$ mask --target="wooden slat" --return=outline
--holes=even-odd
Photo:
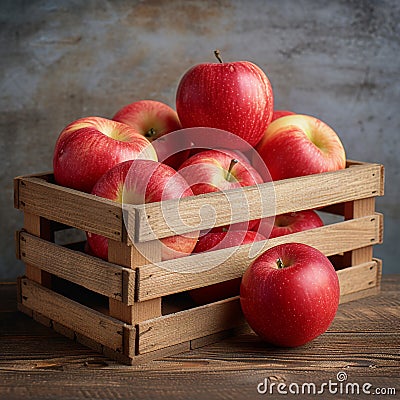
[[[209,335],[201,337],[196,339],[192,339],[190,342],[190,346],[191,350],[200,348],[209,344],[215,343],[225,339],[229,337],[238,335],[253,332],[247,322],[245,324],[231,329],[219,332]]]
[[[380,287],[381,286],[377,285],[367,289],[366,289],[349,293],[340,297],[340,304],[342,304],[350,302],[368,297],[377,295],[380,291]]]
[[[160,242],[148,242],[144,244],[139,244],[138,247],[134,246],[128,246],[127,244],[111,240],[108,240],[108,257],[109,261],[126,267],[136,276],[135,283],[135,292],[136,289],[137,272],[134,268],[152,260],[156,262],[161,261],[161,249]],[[126,304],[120,299],[109,298],[109,309],[110,315],[132,325],[141,321],[161,316],[161,298],[155,298],[142,302],[130,302]],[[134,292],[130,292],[128,296],[134,295],[134,299],[138,295]]]
[[[259,254],[269,248],[282,243],[293,242],[304,243],[317,248],[328,256],[367,246],[372,242],[377,245],[382,239],[380,232],[382,221],[382,215],[374,213],[374,215],[346,221],[272,239],[256,243],[254,247],[259,246],[258,252],[249,257],[249,251],[252,247],[252,244],[240,246],[233,249],[224,249],[206,253],[196,254],[184,258],[163,262],[157,265],[151,264],[139,267],[140,277],[138,293],[138,300],[143,301],[149,299],[216,283],[240,277],[253,259]]]
[[[26,278],[21,279],[21,287],[22,305],[47,317],[48,318],[66,326],[75,332],[80,333],[106,346],[118,351],[123,351],[123,329],[125,324],[115,319],[106,316],[41,286]]]
[[[123,224],[122,210],[121,205],[110,200],[102,198],[47,182],[36,177],[20,177],[15,179],[16,201],[16,207],[26,212],[41,216],[51,220],[94,233],[100,234],[112,239],[121,241],[125,239]]]
[[[136,329],[130,325],[126,325],[123,330],[123,352],[116,351],[106,346],[102,346],[100,350],[103,354],[116,360],[117,361],[128,365],[132,363],[132,360],[135,356],[135,351],[136,333]],[[81,343],[85,345],[89,344],[90,348],[90,343],[91,339],[83,337],[82,335],[78,335],[77,340]],[[96,341],[92,344],[96,345]]]
[[[26,212],[24,214],[24,230],[38,237],[40,237],[50,241],[54,241],[54,235],[51,229],[51,225],[50,221],[39,216]],[[47,273],[41,270],[39,266],[31,265],[28,263],[25,264],[26,270],[25,275],[30,279],[43,285],[43,286],[50,287],[51,285],[51,276]]]
[[[344,214],[345,219],[351,219],[373,214],[375,207],[375,198],[373,197],[357,200],[345,203]],[[360,249],[356,249],[349,252],[345,254],[345,262],[349,265],[355,265],[370,261],[372,260],[373,254],[373,242],[371,245]]]
[[[129,214],[136,213],[136,241],[145,241],[194,231],[238,222],[307,209],[312,209],[334,204],[383,194],[383,167],[378,164],[365,164],[353,165],[343,170],[282,180],[244,188],[221,192],[156,203],[149,203],[132,209]]]
[[[375,295],[380,292],[382,272],[382,260],[374,258],[372,262],[363,264],[338,271],[339,281],[341,284],[341,291],[340,302],[341,304],[367,297]],[[361,285],[356,284],[362,280]],[[368,287],[365,289],[367,281]],[[354,283],[351,282],[354,278]]]
[[[25,232],[20,232],[19,237],[19,248],[21,260],[36,267],[55,275],[85,287],[108,297],[122,300],[124,295],[123,284],[123,279],[133,281],[125,285],[134,286],[135,272],[83,253],[66,248],[36,237]],[[134,292],[126,298],[132,302],[134,299]],[[122,276],[125,271],[125,277]]]
[[[132,304],[128,305],[117,300],[110,298],[109,301],[109,312],[111,316],[132,325],[144,320],[151,319],[158,316],[161,316],[161,298],[155,298],[142,302],[133,302]]]
[[[377,261],[372,261],[350,267],[337,271],[337,273],[339,280],[341,297],[351,293],[371,288],[376,286],[378,282],[378,265]]]
[[[45,172],[41,173],[33,174],[28,175],[15,177],[13,181],[14,193],[14,208],[18,209],[20,208],[19,193],[19,186],[21,181],[27,178],[31,178],[32,177],[36,178],[41,179],[47,182],[51,182],[54,181],[54,176],[52,172]]]
[[[356,165],[361,165],[366,163],[360,161],[347,159],[346,162],[346,167],[348,167]]]
[[[130,356],[125,356],[119,353],[107,348],[103,348],[103,354],[108,357],[116,360],[124,364],[137,366],[140,365],[141,367],[153,360],[158,360],[168,356],[177,355],[186,352],[190,351],[190,341],[186,341],[188,342],[180,343],[175,345],[162,348],[148,353]]]
[[[142,354],[165,347],[177,344],[239,326],[244,324],[244,318],[241,311],[239,297],[234,298],[183,311],[140,323],[137,325],[139,340],[138,353]]]

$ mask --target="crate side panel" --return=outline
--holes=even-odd
[[[124,323],[106,316],[41,286],[25,278],[21,279],[21,289],[22,305],[51,319],[71,329],[75,332],[80,333],[96,341],[117,351],[123,351],[123,331]]]
[[[142,354],[137,354],[131,358],[129,364],[137,366],[138,365],[144,364],[154,360],[158,360],[162,358],[187,352],[191,350],[190,345],[190,341],[186,341],[188,342],[181,343],[174,345],[169,346],[153,351]],[[115,355],[115,351],[114,354],[110,354],[111,359]],[[123,363],[128,364],[128,363],[122,360]],[[108,354],[104,352],[105,355],[109,355]]]
[[[342,304],[361,299],[368,297],[377,295],[380,291],[380,286],[375,286],[371,288],[349,293],[340,297],[340,304]]]
[[[223,331],[213,334],[201,337],[197,339],[193,339],[189,342],[192,350],[214,343],[215,343],[230,337],[235,336],[242,334],[247,334],[253,332],[247,322],[245,324],[228,330]]]
[[[159,203],[149,203],[137,209],[137,222],[136,241],[150,241],[156,237],[161,238],[176,234],[188,233],[197,230],[205,229],[275,215],[307,209],[312,209],[353,200],[376,196],[383,194],[382,171],[382,165],[365,163],[360,165],[354,165],[342,170],[287,179],[239,189],[230,190],[223,193],[218,192]],[[242,206],[235,208],[238,203]],[[242,204],[252,205],[247,207]],[[236,213],[231,213],[234,208]]]
[[[85,287],[88,289],[112,298],[122,299],[123,285],[123,268],[88,255],[46,241],[24,232],[20,232],[20,254],[21,260],[57,276]],[[128,270],[127,273],[134,273]]]
[[[381,214],[341,222],[317,228],[264,241],[232,248],[192,255],[184,258],[163,262],[158,265],[154,264],[139,267],[140,271],[138,285],[138,300],[142,301],[152,298],[192,289],[240,277],[253,259],[269,248],[279,244],[291,242],[300,242],[317,248],[328,256],[367,246],[373,243],[378,243],[380,239]]]
[[[374,258],[373,260],[376,264],[376,274],[375,278],[372,278],[371,283],[367,289],[358,290],[356,287],[354,291],[350,292],[341,294],[340,300],[340,304],[360,299],[378,294],[380,291],[381,280],[382,270],[382,260]]]
[[[146,353],[152,351],[165,347],[188,341],[215,333],[233,328],[244,324],[244,318],[241,311],[239,298],[235,298],[229,299],[169,315],[143,322],[138,324],[139,344],[138,350],[140,354]]]
[[[345,296],[352,293],[372,288],[380,284],[379,277],[380,263],[376,260],[372,260],[374,261],[364,263],[350,267],[337,271],[338,279],[339,277],[340,290],[341,296]]]
[[[38,178],[23,178],[18,180],[18,208],[22,210],[39,216],[80,229],[103,235],[114,240],[122,240],[124,236],[122,210],[120,205],[109,200],[96,197],[92,195],[50,183]]]

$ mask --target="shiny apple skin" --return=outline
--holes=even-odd
[[[246,271],[243,276],[240,291],[240,298],[242,310],[246,319],[250,326],[261,339],[276,346],[289,347],[295,347],[304,345],[325,332],[333,321],[339,304],[340,290],[338,277],[332,265],[327,257],[317,249],[304,244],[296,243],[287,243],[270,248],[255,260]],[[285,267],[277,269],[277,259],[281,259]]]
[[[60,134],[56,143],[53,156],[53,166],[55,181],[60,185],[89,193],[95,184],[105,172],[121,162],[138,158],[147,159],[157,161],[157,156],[155,150],[148,140],[132,128],[124,124],[101,117],[87,117],[75,121],[66,126]]]
[[[303,211],[293,212],[279,215],[275,217],[268,217],[260,220],[258,224],[252,229],[260,233],[269,238],[273,238],[303,231],[320,227],[324,225],[323,221],[317,213],[313,210],[305,210]]]
[[[246,162],[245,158],[229,150],[218,149],[220,150],[208,150],[200,152],[192,156],[183,163],[179,169],[179,171],[189,184],[195,195],[232,189],[264,183],[263,180],[259,174],[250,164]],[[237,159],[239,162],[232,168],[231,173],[232,179],[226,179],[227,175],[232,159]]]
[[[92,194],[121,203],[128,204],[140,204],[154,202],[158,202],[178,198],[182,198],[194,195],[189,186],[182,176],[170,167],[162,163],[146,160],[134,160],[119,164],[110,170],[97,182],[92,191]],[[187,256],[192,252],[197,242],[198,236],[198,232],[188,233],[188,234],[173,236],[161,239],[162,247],[162,260],[167,260]],[[106,238],[100,235],[91,233],[87,233],[87,241],[91,251],[97,256],[106,260],[108,259],[108,243]]]
[[[346,156],[344,147],[339,137],[335,131],[324,122],[312,116],[295,114],[282,117],[270,123],[263,137],[256,147],[257,151],[266,165],[273,180],[278,180],[313,174],[339,170],[345,168],[346,164]],[[257,169],[256,162],[254,167]]]
[[[113,116],[113,120],[124,123],[132,127],[139,133],[148,139],[156,149],[158,160],[176,169],[189,157],[190,149],[190,140],[185,145],[174,143],[178,138],[171,136],[166,136],[168,134],[182,129],[182,127],[176,111],[166,104],[159,101],[151,100],[140,100],[131,103],[123,107]],[[178,140],[184,140],[183,134]],[[185,149],[178,151],[184,147]]]
[[[271,84],[266,74],[256,65],[248,61],[238,61],[226,63],[205,63],[196,65],[189,69],[180,80],[176,95],[176,109],[183,128],[196,127],[210,127],[224,130],[239,136],[253,146],[259,142],[272,118],[273,110],[273,93]]]
[[[113,120],[126,124],[134,128],[137,132],[141,134],[151,141],[171,132],[181,129],[181,125],[176,111],[167,105],[161,102],[152,100],[139,100],[123,107],[114,114]],[[148,132],[153,129],[152,133]]]

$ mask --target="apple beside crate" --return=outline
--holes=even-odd
[[[316,247],[331,259],[337,271],[341,290],[341,303],[375,294],[379,291],[382,265],[380,260],[373,258],[373,246],[382,242],[383,216],[375,211],[375,197],[383,195],[384,187],[383,165],[350,161],[344,170],[283,180],[223,193],[214,193],[165,202],[129,207],[124,219],[122,206],[112,201],[56,185],[52,174],[40,174],[15,178],[15,207],[24,212],[24,228],[16,233],[17,255],[26,265],[26,275],[19,279],[18,305],[20,310],[61,333],[123,363],[132,364],[192,349],[247,329],[241,310],[238,296],[201,306],[194,305],[187,294],[189,290],[240,277],[251,262],[249,255],[251,244],[238,246],[235,252],[226,249],[191,255],[180,259],[160,262],[160,247],[154,236],[161,238],[171,236],[170,221],[175,218],[177,206],[183,223],[177,229],[180,234],[191,231],[190,226],[200,225],[200,229],[212,228],[215,220],[217,226],[258,218],[261,209],[264,216],[275,215],[307,209],[318,209],[326,215],[335,214],[334,222],[321,227],[260,242],[261,251],[278,244],[297,241]],[[104,235],[109,240],[109,262],[84,253],[84,243],[57,244],[58,233],[72,228]],[[251,207],[232,215],[230,204],[243,199],[243,194]],[[130,231],[133,226],[134,236],[132,242],[127,233],[125,220]],[[208,215],[204,206],[212,206],[215,212]],[[191,273],[200,267],[200,272]]]

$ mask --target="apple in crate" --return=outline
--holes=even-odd
[[[253,230],[258,232],[269,238],[273,238],[289,234],[303,231],[323,226],[323,222],[319,215],[313,210],[305,210],[301,211],[283,214],[273,217],[269,217],[261,219],[258,225],[253,228]]]
[[[122,123],[99,117],[89,117],[76,120],[63,129],[59,136],[55,146],[53,158],[53,165],[55,181],[60,185],[90,193],[94,185],[104,173],[119,163],[137,158],[157,161],[157,155],[153,147],[148,140],[131,127]]]
[[[291,347],[300,346],[312,340],[326,331],[335,317],[339,302],[340,291],[338,277],[332,265],[327,257],[317,249],[307,245],[298,243],[286,243],[269,249],[254,260],[244,274],[241,282],[240,295],[241,306],[245,317],[250,326],[263,340],[276,346]]]
[[[192,190],[195,195],[213,192],[224,191],[237,188],[259,184],[263,183],[263,180],[259,173],[247,162],[245,157],[233,151],[222,149],[216,150],[206,150],[198,153],[192,156],[183,163],[179,169],[179,171],[189,184]],[[250,223],[246,222],[235,224],[237,229],[246,230],[252,228],[256,222],[252,220]],[[242,207],[250,207],[250,204],[232,205],[233,207],[237,206]]]
[[[290,115],[294,115],[295,113],[291,111],[287,110],[274,110],[271,122],[275,121],[275,120],[284,116]]]
[[[223,149],[216,150],[207,150],[197,153],[184,162],[179,169],[179,171],[189,184],[195,195],[226,190],[264,183],[259,173],[247,162],[245,157],[235,152]]]
[[[210,232],[200,237],[193,253],[199,253],[227,248],[252,243],[256,241],[266,240],[264,236],[254,231],[230,230],[225,232]],[[241,278],[237,278],[231,280],[191,290],[189,293],[196,304],[201,305],[239,295],[240,286],[241,282]]]
[[[196,65],[189,69],[180,80],[176,95],[176,109],[183,128],[196,127],[211,127],[227,131],[239,136],[254,147],[262,137],[266,128],[271,121],[273,110],[273,92],[269,79],[261,68],[248,61],[222,62],[218,51],[214,52],[218,59],[216,63],[204,63]],[[228,143],[222,147],[230,147]]]
[[[132,127],[139,133],[148,139],[154,146],[158,156],[158,160],[176,169],[189,157],[189,150],[177,151],[183,147],[190,148],[189,142],[184,146],[180,143],[175,143],[176,140],[182,141],[184,138],[182,134],[180,137],[172,135],[167,137],[166,134],[182,129],[177,112],[167,105],[161,102],[152,100],[141,100],[129,104],[123,107],[113,116],[113,120],[126,124]]]
[[[346,160],[345,151],[340,139],[334,130],[322,121],[312,116],[296,114],[282,117],[277,119],[269,125],[263,137],[256,147],[256,149],[267,167],[273,180],[277,180],[337,170],[345,168]],[[257,164],[258,160],[254,160],[255,167],[258,168]]]
[[[122,204],[140,204],[163,201],[173,199],[182,198],[194,195],[188,184],[182,176],[172,168],[162,163],[149,160],[131,160],[119,164],[108,171],[101,177],[92,190],[92,194],[118,202]],[[198,232],[194,232],[186,234],[168,237],[161,239],[162,249],[162,260],[172,259],[182,257],[191,254],[197,242],[198,236]],[[87,242],[92,253],[99,257],[107,260],[108,256],[108,242],[106,238],[100,235],[91,233],[87,233]]]
[[[141,100],[129,104],[123,107],[113,116],[113,120],[124,123],[134,128],[138,132],[150,140],[154,140],[168,133],[181,129],[181,125],[177,113],[170,107],[168,105],[158,101],[150,100]]]

